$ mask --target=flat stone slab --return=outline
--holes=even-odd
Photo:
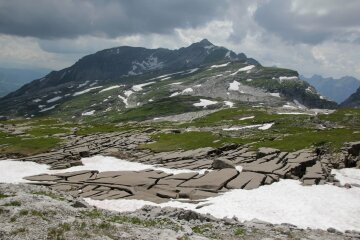
[[[229,189],[244,189],[248,190],[256,188],[262,185],[263,182],[266,177],[266,175],[252,172],[241,172],[237,177],[229,182],[226,186]]]
[[[192,179],[180,185],[182,187],[198,188],[203,189],[207,189],[218,190],[222,188],[228,181],[235,177],[238,173],[238,171],[234,169],[224,169],[216,171],[212,171],[196,179]]]
[[[26,177],[24,179],[31,181],[58,181],[63,179],[61,178],[53,175],[43,174],[42,175],[38,175]]]

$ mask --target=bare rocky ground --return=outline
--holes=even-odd
[[[203,215],[188,210],[168,208],[162,208],[146,206],[140,210],[130,213],[118,213],[98,209],[89,206],[79,198],[75,198],[70,195],[52,190],[47,187],[24,184],[0,184],[0,239],[120,239],[241,239],[360,239],[360,232],[349,231],[344,233],[338,232],[334,229],[328,229],[328,231],[307,229],[301,229],[288,224],[275,225],[255,220],[241,223],[234,219],[217,219],[209,215]]]

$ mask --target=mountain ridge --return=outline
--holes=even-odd
[[[284,105],[290,102],[296,106],[303,104],[310,107],[319,108],[335,108],[336,104],[322,98],[311,85],[299,79],[298,71],[287,69],[264,67],[254,59],[248,57],[243,53],[238,54],[223,47],[216,46],[205,39],[187,47],[171,50],[162,48],[152,49],[125,46],[107,49],[85,56],[69,67],[58,71],[54,71],[45,76],[30,83],[0,99],[0,115],[31,117],[40,114],[51,114],[56,107],[58,114],[65,113],[70,109],[69,115],[79,116],[80,112],[93,111],[93,110],[105,112],[109,109],[123,111],[130,107],[136,107],[148,104],[164,103],[163,99],[173,100],[179,98],[174,95],[191,95],[182,98],[185,102],[192,99],[184,109],[194,109],[195,100],[201,98],[229,100],[251,104]],[[117,90],[109,92],[107,97],[103,93],[108,88]],[[112,98],[107,100],[103,99],[105,97]],[[146,90],[142,89],[146,86]]]

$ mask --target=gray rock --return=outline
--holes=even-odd
[[[235,165],[230,161],[225,159],[222,159],[218,158],[220,159],[215,159],[212,164],[212,168],[215,169],[220,169],[231,168],[235,169]]]

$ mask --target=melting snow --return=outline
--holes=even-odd
[[[174,83],[169,84],[171,85],[179,85],[183,83],[181,82],[176,82]]]
[[[161,79],[160,80],[160,81],[164,81],[172,78],[170,77],[166,77]]]
[[[251,79],[247,79],[246,82],[251,82],[253,80]]]
[[[309,113],[304,112],[279,112],[276,114],[283,115],[314,115]]]
[[[286,77],[288,76],[281,76],[280,78],[279,76],[280,83],[281,81],[290,80],[298,80],[298,77],[296,76]]]
[[[154,82],[150,82],[146,83],[135,85],[132,87],[132,90],[136,92],[144,90],[143,89],[143,87],[156,83]]]
[[[33,102],[36,103],[40,102],[42,100],[38,98],[36,99],[34,99]]]
[[[201,102],[192,104],[197,107],[202,107],[206,108],[207,106],[216,104],[218,103],[217,101],[213,101],[205,99],[200,99],[200,101]]]
[[[194,90],[191,88],[187,88],[183,90],[182,93],[182,94],[189,93],[193,92]]]
[[[237,91],[239,90],[240,83],[235,80],[231,83],[230,84],[228,90]]]
[[[128,103],[128,98],[126,98],[120,95],[118,95],[118,98],[120,98],[126,106],[127,108],[129,104]]]
[[[248,116],[250,117],[245,117],[238,119],[240,120],[243,121],[241,120],[246,120],[255,118],[255,116]]]
[[[75,96],[76,96],[84,94],[96,89],[102,88],[102,86],[96,86],[98,87],[94,87],[86,89],[82,91],[76,92],[72,95]]]
[[[222,129],[225,131],[235,131],[239,130],[248,129],[256,128],[260,130],[266,130],[272,127],[274,123],[268,123],[264,124],[261,124],[251,125],[239,127],[234,127]]]
[[[53,109],[58,105],[53,105],[53,106],[46,108],[44,108],[38,112],[43,112],[48,111]],[[41,106],[40,104],[39,108]]]
[[[257,219],[275,224],[288,223],[304,228],[316,228],[325,229],[332,227],[341,231],[350,230],[360,230],[360,188],[354,187],[349,189],[337,187],[329,184],[303,187],[298,180],[281,180],[275,183],[251,190],[238,189],[229,191],[217,196],[196,204],[185,203],[174,200],[166,203],[158,204],[141,200],[120,199],[116,200],[98,200],[84,199],[90,204],[100,208],[122,212],[137,210],[146,205],[165,207],[176,207],[195,211],[204,214],[208,213],[218,218],[231,217],[235,216],[241,221]],[[14,161],[6,160],[0,161],[0,169],[7,169],[0,174],[0,182],[11,183],[28,182],[22,177],[46,173],[53,174],[64,172],[84,170],[113,171],[138,171],[148,169],[160,170],[171,173],[195,172],[190,170],[175,170],[156,167],[149,165],[121,160],[111,157],[96,156],[82,159],[84,165],[61,170],[49,170],[49,166],[32,162]],[[360,169],[343,169],[333,171],[342,184],[349,183],[360,183]],[[197,209],[197,207],[206,203],[210,204]]]
[[[344,168],[344,169],[337,170],[339,169],[333,169],[331,173],[334,174],[335,174],[335,178],[343,185],[347,183],[352,184],[356,184],[360,185],[360,169],[350,168]]]
[[[269,93],[271,96],[280,98],[280,94],[278,93]]]
[[[225,67],[231,63],[229,62],[226,63],[218,65],[213,65],[209,68],[218,68]]]
[[[87,81],[83,82],[85,83],[79,84],[77,88],[80,88],[85,86],[90,82],[88,79]]]
[[[225,105],[230,107],[231,109],[234,105],[234,103],[230,101],[224,101]]]
[[[241,68],[235,72],[229,75],[233,75],[231,76],[238,74],[236,73],[247,71],[245,72],[250,73],[248,72],[256,66],[255,65],[251,65]]]
[[[115,86],[111,86],[107,88],[103,89],[100,91],[98,92],[100,93],[108,91],[114,89],[120,88],[122,85],[113,85]]]
[[[170,95],[170,97],[172,97],[176,96],[180,94],[180,92],[175,92]]]
[[[303,228],[309,227],[314,228],[326,229],[332,227],[341,231],[350,230],[360,230],[360,221],[359,217],[360,211],[360,188],[345,189],[330,185],[318,185],[303,187],[299,181],[293,180],[280,180],[279,182],[268,185],[252,190],[247,190],[239,189],[230,191],[197,204],[193,204],[176,201],[171,201],[166,203],[158,204],[141,200],[129,200],[125,199],[100,201],[98,200],[84,199],[90,204],[100,208],[122,212],[130,211],[134,211],[141,208],[146,205],[150,205],[164,207],[176,207],[195,211],[204,214],[210,214],[218,218],[222,218],[226,217],[231,218],[235,216],[241,221],[248,221],[257,219],[275,224],[288,223],[296,225]],[[198,209],[196,207],[209,203],[210,204]]]
[[[96,110],[92,110],[87,112],[82,113],[82,116],[89,116],[94,115],[95,111]]]
[[[47,103],[50,103],[55,102],[63,98],[60,96],[56,96],[58,97],[55,97],[51,99],[47,100]]]
[[[195,72],[200,69],[198,68],[193,68],[195,69],[191,69],[187,72],[183,74],[190,74]]]

